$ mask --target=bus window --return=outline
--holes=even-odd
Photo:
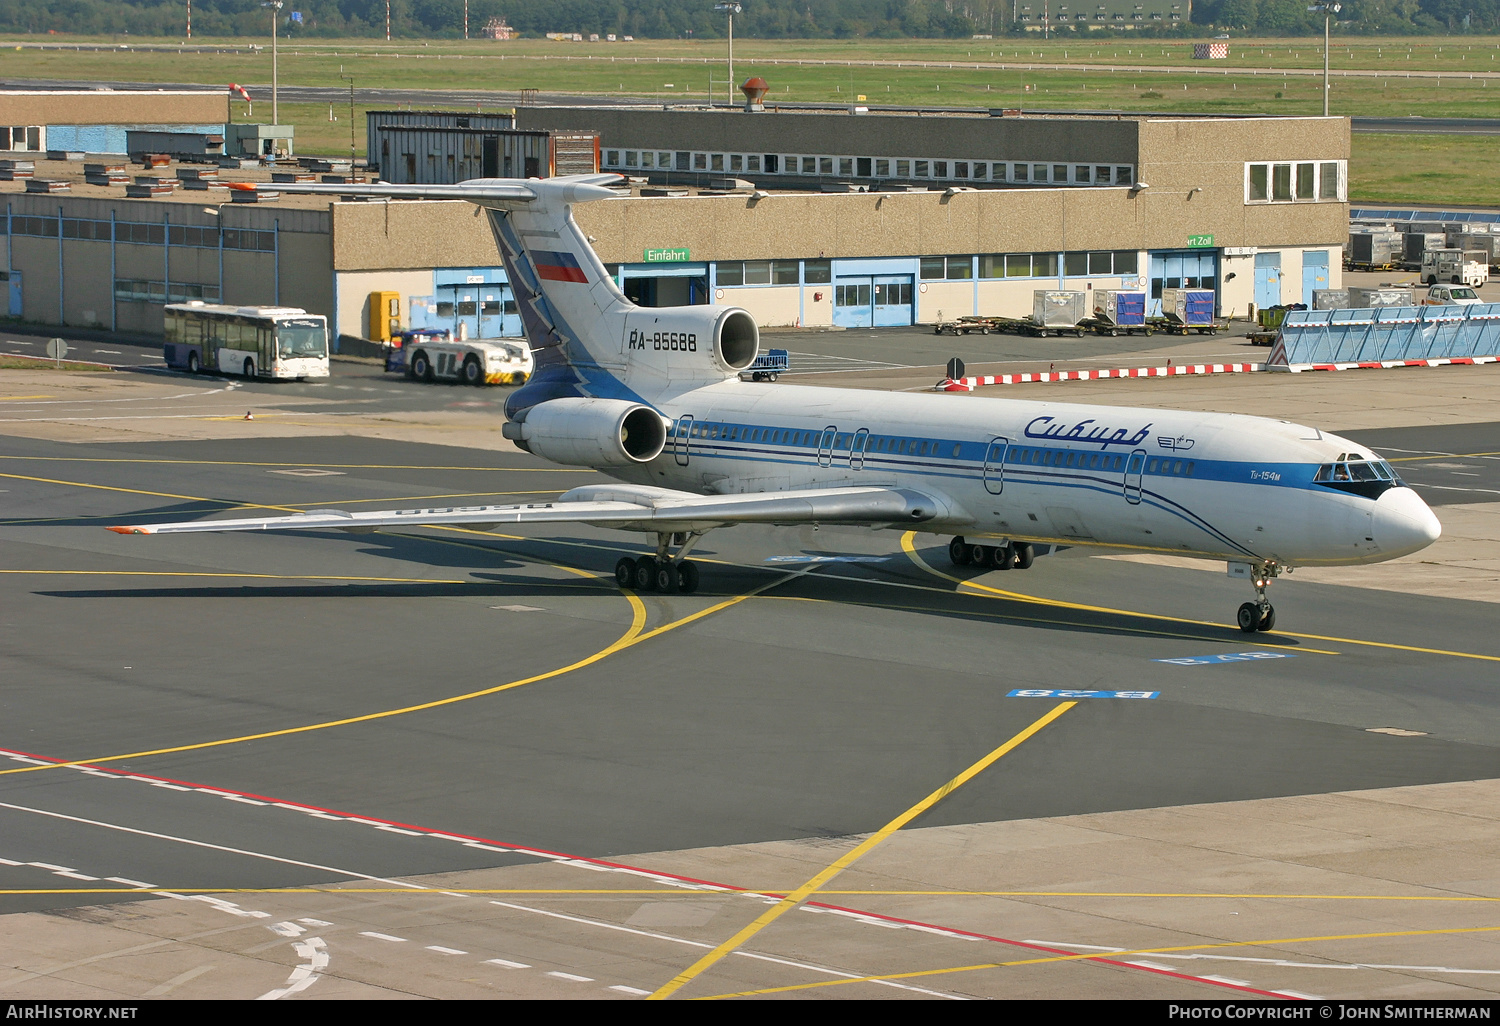
[[[283,320],[277,324],[278,356],[284,359],[293,358],[322,357],[326,355],[327,347],[326,329],[322,322],[310,320]]]

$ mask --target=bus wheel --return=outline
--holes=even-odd
[[[470,356],[465,361],[462,368],[462,379],[465,384],[475,386],[484,384],[485,376],[477,358]]]
[[[190,374],[195,374],[199,373],[199,361],[197,353],[189,353],[187,360],[187,368]]]
[[[255,365],[253,359],[246,358],[243,367],[243,376],[247,378],[253,378],[255,375]]]

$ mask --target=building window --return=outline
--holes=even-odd
[[[759,172],[761,169],[761,157],[758,155],[747,155],[745,158],[746,165],[745,169],[750,172]]]
[[[1345,161],[1330,162],[1254,163],[1246,164],[1245,203],[1340,201],[1345,194]]]
[[[806,156],[801,158],[801,173],[807,175],[813,175],[817,173],[817,157]]]
[[[773,154],[764,155],[764,172],[773,174],[778,172],[780,167],[780,159],[779,155]],[[751,170],[758,170],[752,162]],[[752,157],[753,162],[756,158]]]
[[[817,259],[804,261],[803,269],[804,281],[808,284],[825,284],[831,282],[831,259]]]
[[[854,174],[854,162],[853,158],[839,158],[838,165],[839,169],[838,174],[842,177],[852,177]]]
[[[910,166],[911,162],[908,160],[897,159],[895,162],[895,176],[899,178],[907,178],[911,176]]]
[[[708,156],[706,153],[698,152],[693,154],[693,170],[699,171],[703,171],[707,170],[707,164]]]
[[[638,162],[638,155],[637,151],[626,151],[624,155],[626,168],[633,168],[637,166]]]
[[[821,175],[832,175],[834,172],[834,158],[830,157],[822,157],[818,159],[818,173]]]
[[[926,160],[914,160],[913,177],[921,178],[925,178],[929,177],[930,171],[929,172],[930,162]]]
[[[1089,166],[1079,165],[1074,168],[1074,179],[1075,184],[1089,184],[1091,181],[1091,169]]]
[[[1032,165],[1033,182],[1047,182],[1048,178],[1047,165],[1041,164]]]
[[[729,158],[729,170],[732,172],[740,172],[744,170],[744,157],[739,154],[732,154]]]
[[[606,150],[604,162],[606,166],[615,167],[621,166],[621,151],[617,150]]]
[[[653,168],[655,164],[655,154],[651,151],[642,151],[640,155],[641,167],[645,169]]]
[[[944,179],[948,178],[948,161],[934,161],[932,166],[933,168],[933,178]]]
[[[710,170],[718,172],[722,172],[725,168],[724,159],[724,155],[716,153],[711,155],[710,160]]]
[[[1319,198],[1323,200],[1338,200],[1340,193],[1340,165],[1336,162],[1325,162],[1320,165],[1319,182]]]
[[[887,178],[890,174],[890,163],[889,159],[876,159],[874,162],[874,176],[878,178]]]
[[[1066,165],[1053,165],[1053,183],[1066,183],[1068,179],[1068,170]]]

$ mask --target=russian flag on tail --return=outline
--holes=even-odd
[[[570,253],[564,252],[533,250],[531,254],[539,277],[547,280],[584,283],[588,282],[586,275],[575,257]]]

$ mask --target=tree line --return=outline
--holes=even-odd
[[[1014,18],[1016,0],[742,0],[743,10],[735,19],[735,34],[745,38],[966,38],[976,35],[1022,34],[1024,29]],[[491,19],[503,19],[526,37],[538,37],[550,32],[629,35],[643,39],[722,38],[728,29],[725,16],[715,12],[711,0],[468,0],[468,21],[471,39]],[[186,0],[0,0],[0,32],[11,34],[127,35],[183,38],[186,18]],[[1336,31],[1344,35],[1378,35],[1492,33],[1500,31],[1500,0],[1345,0]],[[1202,36],[1226,30],[1239,35],[1301,35],[1322,32],[1323,17],[1307,10],[1308,0],[1197,0],[1186,23],[1149,23],[1130,35]],[[279,31],[291,38],[378,37],[385,35],[386,0],[286,0]],[[460,38],[463,32],[464,0],[389,0],[391,35],[402,38]],[[270,13],[256,0],[196,0],[192,9],[194,35],[207,37],[268,36]],[[1072,31],[1068,26],[1054,23],[1054,34]],[[1114,34],[1115,28],[1083,35]]]

